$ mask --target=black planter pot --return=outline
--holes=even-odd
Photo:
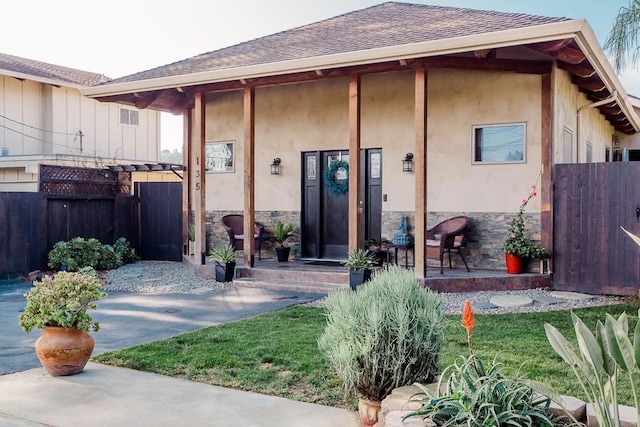
[[[349,283],[352,290],[356,291],[358,286],[359,286],[366,282],[370,279],[372,271],[369,269],[365,269],[363,270],[349,270]]]
[[[290,251],[290,247],[276,247],[275,250],[276,250],[277,260],[280,262],[287,262],[289,258]]]
[[[380,249],[376,250],[369,251],[374,259],[376,263],[377,266],[383,266],[384,259],[386,258],[386,253],[384,252]]]
[[[222,264],[217,261],[215,263],[215,280],[218,282],[232,282],[235,272],[236,262],[226,263],[227,264]]]

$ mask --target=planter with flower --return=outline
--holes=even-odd
[[[88,332],[99,330],[99,323],[88,314],[88,309],[97,309],[96,301],[107,296],[101,289],[102,281],[92,268],[85,268],[78,272],[59,272],[52,276],[45,276],[42,280],[33,282],[34,287],[26,294],[26,307],[19,317],[19,324],[25,332],[29,333],[34,327],[43,329],[43,334],[36,342],[35,346],[37,355],[45,370],[52,376],[74,375],[81,372],[89,359],[94,347],[94,339]]]
[[[523,200],[518,212],[511,222],[509,229],[509,236],[504,244],[504,248],[506,255],[507,273],[518,274],[522,272],[524,262],[530,259],[539,258],[545,258],[549,256],[548,251],[539,244],[529,239],[525,232],[524,212],[528,203],[532,198],[537,196],[536,185],[533,186],[526,199]]]

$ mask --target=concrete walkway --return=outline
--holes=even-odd
[[[0,329],[3,335],[0,350],[0,426],[97,426],[318,426],[334,426],[357,427],[359,423],[356,412],[219,387],[144,372],[89,363],[82,374],[66,377],[52,377],[44,373],[35,354],[34,343],[41,333],[38,329],[27,335],[18,327],[18,317],[25,304],[23,294],[30,288],[28,284],[0,285]],[[97,342],[93,356],[110,350],[116,350],[177,335],[204,327],[235,321],[323,297],[319,294],[234,287],[202,295],[180,294],[143,294],[131,292],[109,292],[107,299],[98,301],[99,309],[91,313],[100,322],[101,330],[92,334]]]
[[[8,375],[0,376],[0,426],[55,426],[59,427],[96,426],[204,426],[324,427],[328,426],[359,427],[358,415],[352,411],[219,387],[132,370],[101,365],[90,362],[81,374],[65,377],[50,377],[40,368]]]

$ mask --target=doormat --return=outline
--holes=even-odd
[[[315,261],[311,261],[305,262],[305,265],[323,266],[340,267],[344,267],[343,263],[338,261],[331,261],[317,260],[313,260]]]

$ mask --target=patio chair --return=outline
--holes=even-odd
[[[229,239],[229,244],[233,246],[235,250],[243,250],[244,246],[244,215],[234,214],[222,216],[221,222],[227,232]],[[261,248],[264,235],[264,227],[254,222],[254,250],[258,252],[258,259],[261,260]]]
[[[448,253],[450,269],[452,268],[451,255],[451,250],[457,250],[468,272],[470,270],[466,262],[460,249],[462,245],[464,236],[463,232],[469,222],[467,216],[456,216],[458,217],[449,218],[426,231],[426,240],[425,259],[435,259],[440,261],[440,273],[443,274],[443,262],[444,252]]]

